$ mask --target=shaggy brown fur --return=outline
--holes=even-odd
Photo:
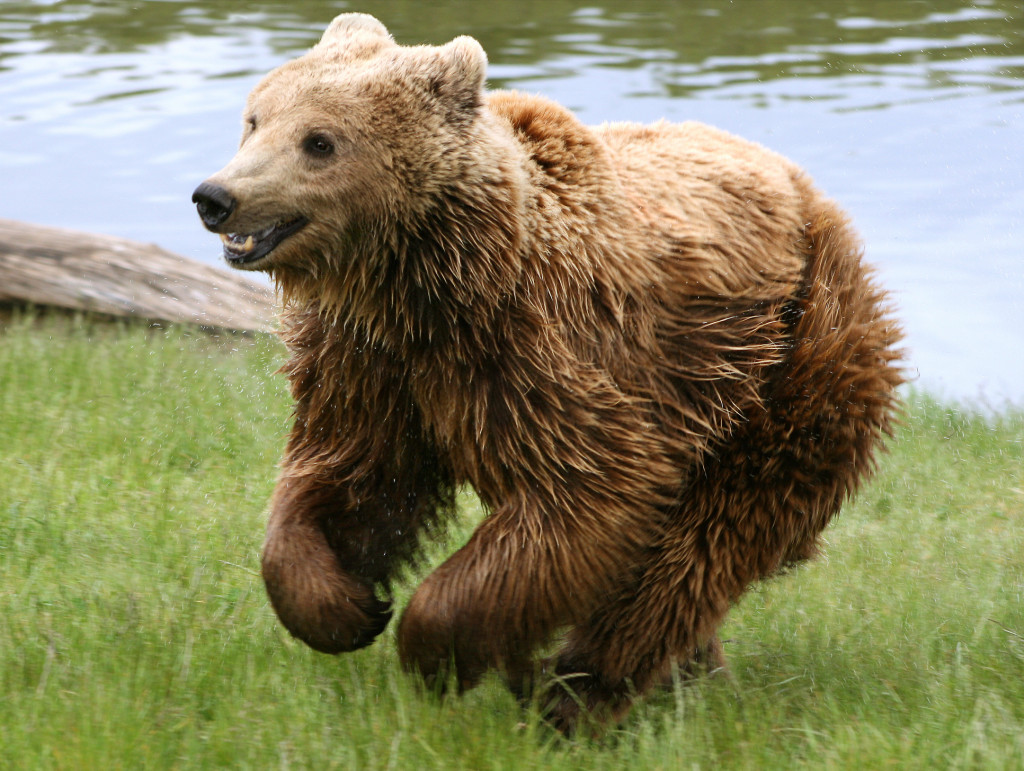
[[[533,654],[561,627],[571,631],[549,670],[567,676],[587,709],[616,717],[677,664],[722,658],[716,631],[729,607],[751,583],[814,553],[818,535],[873,467],[873,455],[891,427],[899,334],[843,214],[790,162],[760,147],[697,123],[586,127],[562,107],[538,97],[483,91],[485,56],[476,41],[461,37],[443,47],[401,47],[370,17],[352,14],[336,18],[314,50],[270,74],[250,95],[242,144],[234,160],[195,192],[205,223],[224,236],[229,263],[270,272],[280,288],[296,416],[273,501],[262,570],[274,609],[291,632],[322,652],[348,651],[370,643],[391,617],[388,603],[377,599],[432,525],[452,513],[454,490],[471,484],[489,512],[471,539],[418,588],[397,629],[402,662],[430,679],[453,670],[462,689],[497,667],[517,690],[534,674]],[[580,718],[575,696],[557,690],[549,714],[568,731]]]

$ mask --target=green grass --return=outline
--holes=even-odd
[[[283,632],[267,603],[257,571],[264,517],[290,412],[284,379],[272,374],[284,356],[278,343],[60,319],[17,317],[0,332],[0,767],[32,769],[256,768],[427,769],[928,768],[1024,768],[1024,414],[1012,408],[991,416],[911,396],[906,421],[874,481],[828,532],[827,557],[753,590],[733,611],[723,632],[733,675],[656,694],[600,739],[567,741],[554,734],[492,681],[461,698],[440,701],[421,695],[399,668],[391,629],[367,650],[335,658],[313,653]],[[467,497],[467,520],[480,515]]]

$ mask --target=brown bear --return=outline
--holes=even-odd
[[[267,271],[279,289],[295,417],[272,505],[261,569],[272,605],[288,630],[317,650],[334,653],[367,646],[389,623],[389,585],[426,535],[452,515],[456,490],[472,486],[488,513],[469,541],[417,588],[396,633],[402,664],[434,681],[452,677],[464,689],[495,668],[522,694],[540,673],[563,684],[548,691],[550,720],[571,731],[584,709],[613,720],[677,666],[722,664],[716,632],[729,608],[752,582],[814,554],[819,534],[868,473],[894,418],[899,331],[843,213],[791,162],[754,144],[697,123],[583,125],[565,108],[537,96],[484,90],[486,56],[477,41],[463,36],[443,46],[399,46],[375,18],[347,13],[334,19],[314,49],[268,74],[247,99],[240,149],[228,165],[197,188],[193,197],[205,226],[222,237],[225,260],[235,268]],[[563,629],[562,650],[540,665],[532,656]]]

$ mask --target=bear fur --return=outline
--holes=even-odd
[[[549,693],[548,715],[559,728],[572,731],[583,708],[611,720],[678,666],[723,664],[716,632],[729,608],[751,583],[814,554],[819,534],[871,470],[896,408],[900,332],[843,213],[794,164],[759,146],[698,123],[582,125],[569,111],[541,97],[484,90],[486,57],[476,40],[463,36],[443,46],[400,46],[373,17],[347,13],[335,19],[313,50],[273,71],[249,95],[239,153],[193,195],[206,226],[221,235],[230,265],[269,273],[279,288],[295,418],[272,503],[261,567],[271,603],[287,630],[316,649],[334,654],[368,645],[390,621],[389,585],[426,535],[453,514],[455,491],[471,485],[488,513],[469,541],[422,583],[406,608],[396,634],[402,663],[430,680],[452,677],[466,689],[494,668],[520,693],[528,693],[537,675],[570,678]],[[554,657],[538,664],[533,655],[563,629],[566,637]]]

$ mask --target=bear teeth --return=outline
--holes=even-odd
[[[220,234],[220,237],[225,246],[235,252],[248,253],[252,251],[255,247],[256,243],[264,239],[268,236],[276,229],[277,225],[272,225],[257,233],[253,234],[242,234],[234,233]]]
[[[301,216],[286,222],[279,222],[261,230],[247,233],[230,232],[219,234],[223,247],[223,257],[234,267],[243,267],[255,265],[274,250],[285,239],[302,229],[309,222]]]
[[[252,234],[244,236],[240,234],[228,233],[230,234],[221,234],[220,237],[225,246],[231,250],[246,253],[251,252],[255,245],[255,240]]]

